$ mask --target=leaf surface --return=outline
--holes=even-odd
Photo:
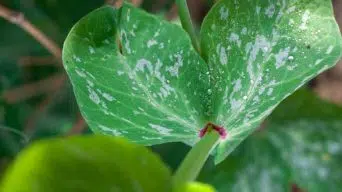
[[[210,67],[212,93],[211,116],[212,121],[221,126],[225,127],[228,132],[228,138],[219,144],[217,151],[216,162],[220,162],[244,139],[253,132],[263,119],[285,98],[308,81],[323,71],[333,66],[341,57],[342,44],[341,35],[333,16],[331,1],[327,0],[299,0],[243,1],[221,0],[213,7],[204,20],[201,31],[201,40],[202,52]]]
[[[171,177],[170,172],[156,156],[143,147],[132,144],[121,138],[116,138],[105,136],[86,136],[63,139],[55,139],[45,140],[37,142],[25,150],[19,155],[14,163],[8,170],[4,178],[0,187],[0,191],[13,192],[59,192],[63,191],[67,192],[76,191],[84,192],[105,191],[125,191],[129,192],[152,191],[171,191]]]

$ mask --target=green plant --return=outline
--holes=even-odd
[[[312,1],[304,0],[248,2],[248,6],[237,1],[221,0],[211,9],[203,23],[200,34],[201,42],[199,43],[190,22],[185,1],[177,1],[183,26],[187,33],[177,26],[150,15],[128,4],[124,4],[120,9],[105,7],[96,10],[85,17],[74,26],[65,42],[63,52],[63,61],[74,88],[75,94],[83,115],[93,132],[124,137],[139,144],[149,145],[179,141],[194,146],[174,175],[172,186],[176,186],[176,190],[182,190],[183,184],[195,180],[210,153],[215,157],[215,162],[220,163],[249,135],[255,130],[280,102],[316,75],[334,65],[341,56],[342,45],[341,36],[332,14],[331,4],[327,1],[316,0]]]

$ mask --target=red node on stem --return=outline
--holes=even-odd
[[[225,139],[227,135],[227,133],[224,127],[218,126],[210,122],[209,123],[208,122],[204,128],[200,130],[199,134],[199,138],[200,137],[202,138],[208,131],[209,127],[212,127],[212,130],[214,130],[218,132],[221,138],[221,139]]]

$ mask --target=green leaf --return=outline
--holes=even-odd
[[[192,47],[189,37],[179,26],[172,24],[150,15],[130,5],[126,4],[119,10],[109,7],[104,7],[94,11],[78,22],[71,31],[64,44],[63,55],[64,65],[71,79],[80,108],[92,131],[113,135],[123,136],[133,141],[148,145],[176,141],[191,143],[197,141],[199,129],[204,127],[207,119],[209,80],[207,67],[205,63]],[[116,36],[121,43],[122,53],[116,43]]]
[[[117,10],[110,7],[104,7],[94,11],[82,19],[73,27],[64,44],[63,55],[64,65],[72,82],[80,108],[91,129],[96,132],[125,137],[135,142],[147,145],[179,141],[192,144],[198,140],[198,132],[208,122],[224,127],[228,133],[226,139],[221,140],[216,150],[216,163],[221,161],[256,128],[265,117],[285,98],[316,75],[334,65],[341,56],[342,44],[340,32],[333,17],[331,3],[327,0],[311,0],[253,1],[247,6],[231,0],[220,0],[210,11],[203,24],[201,31],[201,43],[203,55],[207,63],[194,51],[188,36],[180,27],[148,14],[128,4]]]
[[[275,107],[285,98],[319,73],[333,66],[341,57],[342,43],[340,31],[334,19],[330,0],[285,0],[255,1],[243,2],[228,0],[220,0],[212,9],[205,18],[201,31],[201,44],[203,54],[209,65],[212,85],[212,121],[226,128],[228,132],[228,138],[220,143],[217,150],[216,163],[222,161],[242,140],[246,138]]]
[[[150,191],[171,191],[171,177],[170,172],[156,156],[143,147],[132,144],[123,139],[104,136],[85,136],[62,139],[52,139],[37,142],[25,150],[19,155],[14,163],[8,170],[0,187],[0,191],[13,192],[58,192],[81,191],[85,192],[104,191],[123,191],[127,192]]]
[[[257,133],[243,143],[241,147],[213,170],[208,171],[203,173],[201,180],[208,182],[216,187],[217,191],[276,191],[283,192],[290,191],[292,184],[295,184],[305,191],[315,192],[328,191],[339,191],[342,187],[340,180],[342,176],[341,166],[342,156],[342,121],[340,117],[336,117],[336,114],[342,114],[342,108],[335,107],[334,112],[321,110],[330,104],[320,101],[311,93],[305,90],[301,90],[284,102],[275,112],[267,122],[265,130]],[[288,118],[281,120],[277,114],[285,113],[293,113],[298,115],[292,119]],[[301,107],[297,111],[293,111],[290,107],[300,101],[304,102]],[[306,108],[310,109],[313,115],[311,117],[307,114],[300,116],[301,111],[306,111]],[[308,99],[303,100],[304,96]],[[318,117],[324,117],[322,120]]]

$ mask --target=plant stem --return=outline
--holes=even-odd
[[[178,12],[181,22],[182,26],[189,35],[191,39],[193,45],[197,52],[200,54],[200,50],[196,35],[192,24],[190,15],[186,0],[176,0],[176,3],[178,7]]]
[[[197,177],[208,157],[211,151],[216,144],[220,137],[219,133],[213,130],[212,131],[208,131],[208,132],[190,151],[187,155],[178,169],[175,173],[173,183],[174,181],[175,186],[180,186],[186,182],[190,182],[195,180]]]

